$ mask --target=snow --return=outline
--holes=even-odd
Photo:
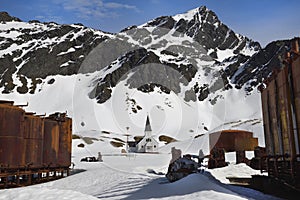
[[[86,200],[96,200],[97,198],[90,195],[83,194],[76,191],[69,190],[53,189],[44,188],[38,189],[29,187],[27,188],[20,188],[12,190],[8,190],[0,192],[0,200],[15,200],[20,199],[43,200],[55,200],[59,199]]]
[[[73,63],[76,63],[74,61],[70,60],[60,65],[61,68],[64,67],[68,66]]]
[[[234,56],[233,49],[229,49],[223,50],[217,49],[216,54],[217,52],[217,60],[221,62],[225,59],[231,56]]]
[[[199,8],[194,8],[196,9],[193,9],[185,13],[181,14],[180,14],[173,16],[173,18],[175,21],[179,21],[181,19],[188,20],[186,21],[191,21],[194,17],[199,11]]]
[[[35,28],[35,25],[29,23],[23,22],[18,22],[12,21],[14,22],[10,22],[0,23],[0,30],[3,31],[9,30],[14,28],[15,29],[31,29]]]
[[[77,51],[75,49],[75,48],[72,47],[70,48],[65,52],[62,52],[56,55],[59,56],[64,55],[69,53]]]
[[[75,163],[74,171],[80,172],[65,178],[50,182],[21,188],[0,190],[0,199],[11,200],[17,200],[30,199],[34,200],[55,199],[115,199],[223,199],[277,199],[273,196],[265,195],[260,192],[245,188],[241,189],[237,187],[222,183],[227,181],[225,177],[229,175],[232,176],[238,176],[249,177],[253,174],[257,174],[257,171],[252,170],[243,164],[233,165],[219,169],[207,170],[202,174],[193,174],[173,183],[169,183],[164,175],[158,175],[150,172],[165,172],[170,158],[170,154],[138,154],[134,157],[118,156],[103,156],[104,162],[87,163],[78,161],[80,154],[74,148],[73,159]]]
[[[228,167],[210,170],[206,169],[204,174],[194,174],[173,183],[168,183],[165,176],[148,172],[166,173],[171,156],[169,151],[173,146],[182,149],[183,154],[189,153],[197,155],[200,147],[207,156],[209,151],[208,142],[208,133],[195,139],[194,136],[203,132],[194,127],[196,131],[192,133],[178,131],[173,122],[178,122],[178,114],[187,120],[183,123],[189,128],[194,125],[188,122],[191,116],[186,118],[181,112],[191,114],[195,113],[201,115],[193,118],[211,125],[210,132],[224,128],[231,128],[235,126],[239,128],[250,129],[255,127],[260,128],[262,124],[250,125],[254,122],[244,117],[259,118],[260,114],[256,113],[259,109],[260,97],[255,95],[243,97],[242,91],[227,91],[225,100],[219,102],[219,106],[227,108],[221,110],[217,107],[213,107],[209,104],[194,104],[190,101],[188,105],[181,102],[180,98],[173,93],[170,95],[164,94],[164,99],[159,92],[149,94],[141,93],[124,88],[122,81],[113,91],[113,98],[101,106],[87,96],[91,89],[91,82],[103,72],[96,72],[92,74],[67,76],[52,76],[45,79],[40,87],[41,91],[33,95],[29,94],[21,95],[14,93],[6,95],[1,94],[1,98],[16,100],[17,105],[29,102],[29,106],[24,108],[28,111],[34,111],[38,114],[49,113],[56,111],[68,111],[68,115],[73,116],[74,132],[82,138],[73,140],[72,161],[75,165],[73,175],[65,178],[50,182],[21,188],[0,190],[0,199],[17,200],[30,199],[34,200],[57,199],[163,199],[277,199],[250,189],[230,186],[226,177],[231,176],[250,177],[255,174],[260,174],[258,170],[253,170],[243,164],[236,165],[232,161]],[[120,154],[122,148],[113,148],[108,141],[115,137],[125,140],[124,129],[112,108],[119,109],[125,108],[126,91],[137,100],[145,110],[139,115],[130,116],[130,120],[136,125],[136,129],[130,128],[131,132],[143,133],[145,114],[150,111],[151,120],[154,135],[156,136],[159,132],[182,139],[178,142],[160,146],[159,154]],[[81,158],[88,156],[98,156],[98,151],[102,153],[104,162],[88,163],[80,162]],[[165,119],[172,119],[164,121],[162,130],[161,125],[161,112],[152,110],[157,103],[164,108]],[[91,144],[86,144],[82,137],[92,137],[97,139]],[[164,104],[165,98],[169,99],[175,110]],[[111,134],[104,134],[99,130],[110,130]],[[46,83],[54,77],[55,81],[52,85]],[[77,146],[82,143],[86,146],[83,149]],[[81,122],[85,122],[85,127],[80,126]],[[226,120],[216,120],[217,116]],[[206,113],[203,117],[200,113]],[[122,112],[118,112],[121,117]],[[235,110],[240,112],[231,112]],[[212,114],[216,116],[208,116]]]

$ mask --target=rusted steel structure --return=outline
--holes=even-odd
[[[213,168],[226,166],[225,157],[225,152],[236,152],[236,157],[237,163],[244,162],[248,162],[245,155],[245,151],[253,151],[258,145],[258,138],[254,138],[252,132],[250,132],[242,130],[223,130],[213,133],[212,132],[209,136],[209,143],[211,151],[210,154],[210,158],[208,164],[208,168]]]
[[[46,119],[54,121],[58,124],[59,130],[58,146],[57,157],[57,165],[64,166],[70,166],[71,164],[71,154],[72,128],[72,119],[67,117],[65,113],[56,113],[51,115]]]
[[[14,102],[10,101],[0,101],[0,188],[15,187],[24,185],[28,185],[39,182],[46,181],[62,177],[69,174],[69,168],[71,164],[71,155],[72,119],[66,116],[66,113],[57,113],[53,114],[48,117],[44,117],[38,116],[33,113],[28,113],[18,106],[14,106]]]
[[[59,126],[58,121],[47,118],[45,118],[44,124],[44,128],[43,153],[43,164],[46,166],[50,167],[54,167],[58,165],[58,161],[59,141]]]
[[[43,118],[34,115],[34,113],[25,113],[24,120],[24,137],[26,153],[25,154],[25,160],[26,166],[28,166],[31,168],[40,168],[42,167],[43,151],[44,128]]]
[[[269,176],[277,179],[300,189],[300,106],[300,69],[299,38],[293,40],[290,52],[287,53],[286,58],[283,62],[285,66],[280,70],[274,71],[272,75],[258,88],[261,92],[264,127],[266,147],[267,159],[266,157],[267,169]]]
[[[226,152],[243,151],[250,151],[254,150],[255,147],[258,146],[258,138],[253,138],[253,133],[248,131],[242,130],[223,130],[218,132],[212,133],[209,135],[209,139],[210,149],[217,148],[222,149]]]
[[[251,159],[250,163],[250,167],[253,167],[251,168],[259,170],[263,171],[266,171],[267,168],[266,163],[266,158],[267,156],[266,149],[265,147],[261,147],[257,146],[256,148],[255,146],[254,153],[254,158]]]

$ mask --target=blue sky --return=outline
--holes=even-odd
[[[0,10],[9,12],[12,15],[18,17],[24,21],[35,19],[45,22],[52,21],[68,24],[73,23],[81,23],[86,26],[110,32],[117,32],[126,27],[132,25],[139,25],[159,16],[166,15],[173,15],[186,12],[191,9],[205,5],[216,13],[221,21],[227,25],[236,32],[245,35],[250,38],[261,43],[264,46],[271,41],[279,39],[285,39],[300,36],[300,22],[299,18],[300,0],[46,0],[0,0]]]

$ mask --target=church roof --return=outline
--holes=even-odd
[[[149,116],[147,116],[146,124],[145,129],[145,131],[152,131],[150,123]]]

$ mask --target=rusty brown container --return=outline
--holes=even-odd
[[[25,149],[24,140],[23,138],[15,137],[0,137],[0,164],[1,168],[16,169],[25,167]]]
[[[26,148],[26,155],[25,157],[26,165],[31,168],[39,168],[43,166],[43,149],[44,129],[44,119],[38,116],[36,116],[31,113],[26,113],[24,119],[25,117],[24,124],[25,124],[24,129],[24,137]]]
[[[17,106],[13,106],[13,102],[0,101],[0,163],[1,167],[10,168],[20,168],[25,166],[25,150],[23,137],[24,133],[24,115],[25,111]]]
[[[67,117],[65,117],[65,119],[59,122],[59,133],[59,148],[58,161],[59,165],[64,167],[68,167],[71,165],[71,161],[72,137],[72,119]]]
[[[13,102],[0,101],[0,137],[3,136],[19,137],[23,137],[23,125],[24,115],[25,111],[23,109],[16,106],[13,106]]]
[[[43,162],[44,166],[49,167],[57,167],[58,165],[59,142],[59,125],[57,121],[52,119],[46,118],[44,120],[44,131],[43,150]]]
[[[253,133],[251,132],[246,131],[242,130],[222,130],[224,131],[214,132],[216,133],[211,133],[209,137],[210,149],[216,148],[220,149],[224,149],[227,152],[246,150],[247,151],[254,150],[254,147],[258,146],[258,140],[257,138],[253,138]]]

